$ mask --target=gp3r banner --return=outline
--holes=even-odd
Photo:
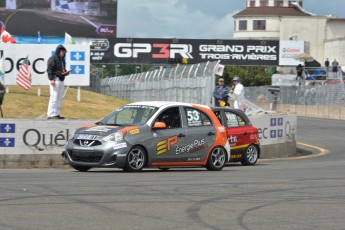
[[[275,66],[279,64],[279,41],[269,40],[206,40],[184,39],[166,39],[119,38],[110,40],[106,39],[102,42],[99,39],[91,48],[91,63],[133,63],[137,64],[152,63],[156,63],[160,64],[167,63],[169,59],[188,59],[188,63],[192,64],[210,61],[216,61],[220,60],[223,65],[259,66]]]

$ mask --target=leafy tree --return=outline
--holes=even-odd
[[[241,83],[245,86],[258,86],[271,85],[271,76],[270,76],[273,71],[271,69],[263,67],[248,67],[230,66],[226,66],[225,68],[223,77],[226,85],[232,85],[232,79],[237,76],[241,78]],[[217,81],[219,78],[221,77],[217,77]]]

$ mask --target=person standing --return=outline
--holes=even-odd
[[[299,64],[296,68],[297,73],[296,80],[299,80],[297,81],[302,80],[303,80],[303,75],[302,77],[303,72],[303,68],[302,64]]]
[[[240,78],[238,77],[234,77],[233,79],[233,83],[234,87],[232,91],[233,95],[234,94],[240,99],[244,98],[244,87],[240,82]],[[234,108],[237,109],[244,110],[242,104],[239,100],[236,100],[234,103]]]
[[[47,113],[48,119],[64,119],[64,117],[60,116],[60,109],[64,91],[64,84],[65,76],[67,76],[70,74],[66,70],[66,66],[65,57],[67,50],[62,44],[56,47],[55,55],[48,59],[47,68],[48,77],[50,82],[50,98],[48,106],[48,110]]]
[[[330,59],[326,58],[325,65],[326,68],[329,68],[330,64],[329,60]]]
[[[220,78],[216,87],[213,92],[213,95],[215,99],[215,106],[220,107],[230,106],[228,102],[229,95],[228,97],[228,95],[230,90],[228,86],[225,85],[224,80],[223,78]]]
[[[338,68],[339,64],[335,58],[334,61],[332,63],[332,67],[333,77],[336,78],[337,76]]]

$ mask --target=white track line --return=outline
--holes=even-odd
[[[98,27],[98,25],[97,25],[86,18],[82,16],[79,17],[81,18],[93,26],[97,29]]]

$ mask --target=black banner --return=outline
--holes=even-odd
[[[184,39],[144,39],[119,38],[111,40],[101,39],[95,40],[91,46],[91,63],[122,63],[145,64],[161,64],[168,63],[168,59],[188,59],[188,64],[200,63],[210,61],[216,61],[220,60],[222,64],[227,65],[254,66],[277,66],[279,63],[279,41],[275,40],[206,40]]]

